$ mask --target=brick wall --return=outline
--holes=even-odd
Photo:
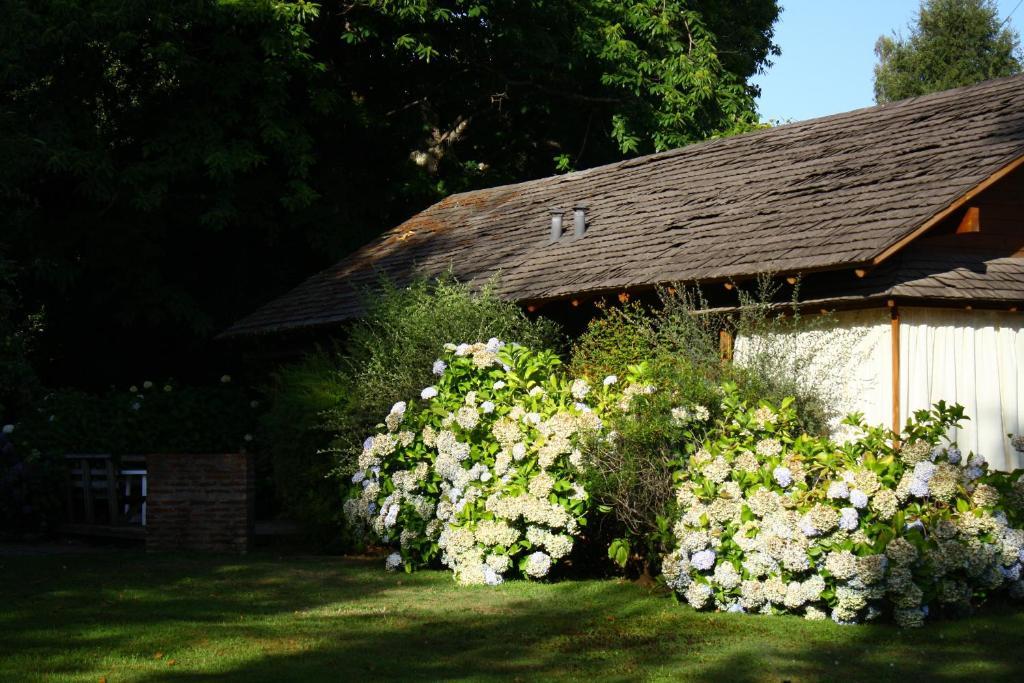
[[[253,529],[254,473],[250,454],[156,454],[147,456],[148,481],[146,546],[148,550],[203,550],[223,552],[246,552],[250,547]]]

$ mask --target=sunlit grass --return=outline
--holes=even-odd
[[[739,680],[743,681],[1019,679],[1024,668],[1019,639],[1024,630],[1024,611],[992,606],[971,620],[938,622],[911,633],[886,625],[847,627],[792,618],[696,613],[661,593],[614,580],[569,581],[547,585],[512,582],[498,588],[458,588],[446,573],[385,574],[381,562],[331,558],[277,558],[267,555],[245,558],[167,556],[120,551],[77,557],[15,558],[0,561],[0,680],[157,680],[172,679],[301,680],[450,679]]]

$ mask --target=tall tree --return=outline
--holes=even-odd
[[[879,59],[874,71],[875,79],[874,86],[876,102],[883,103],[1020,73],[1022,68],[1019,35],[1001,19],[994,0],[924,0],[919,9],[916,24],[909,26],[910,34],[906,39],[898,35],[879,37],[874,50]]]
[[[0,36],[0,253],[15,263],[26,310],[45,310],[47,323],[36,356],[53,359],[45,373],[51,381],[111,382],[147,367],[183,375],[200,364],[216,331],[414,212],[449,192],[530,178],[748,129],[755,121],[753,76],[777,50],[771,36],[778,9],[775,0],[356,0],[320,4],[297,0],[9,0]]]

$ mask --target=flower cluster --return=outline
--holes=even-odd
[[[809,619],[831,618],[838,623],[855,623],[891,614],[901,626],[919,626],[932,609],[961,610],[993,590],[1007,588],[1014,597],[1024,597],[1021,571],[1024,560],[1024,531],[1012,523],[1021,517],[1021,500],[1013,492],[1024,489],[1024,478],[988,473],[984,459],[974,455],[965,456],[952,444],[941,445],[942,435],[962,417],[962,409],[938,404],[933,410],[919,412],[899,441],[879,428],[865,428],[856,417],[849,421],[863,436],[840,447],[827,439],[794,434],[796,416],[788,401],[777,407],[764,404],[751,409],[738,399],[734,388],[727,386],[722,415],[707,442],[690,457],[676,493],[681,515],[674,529],[676,548],[663,559],[663,578],[695,608],[745,612],[802,614]]]
[[[485,343],[446,345],[444,355],[433,364],[434,384],[421,390],[419,402],[396,402],[376,434],[366,439],[345,505],[346,516],[354,525],[399,548],[385,561],[388,569],[412,569],[438,560],[451,569],[459,583],[499,585],[507,576],[545,577],[557,561],[569,555],[588,509],[588,495],[579,480],[581,440],[601,429],[599,414],[615,380],[591,388],[585,381],[564,378],[556,355],[492,339]]]

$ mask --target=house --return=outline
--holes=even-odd
[[[963,404],[972,420],[955,435],[962,448],[982,453],[994,467],[1008,469],[1024,465],[1006,434],[1024,434],[1024,178],[1024,75],[707,142],[578,172],[450,196],[235,324],[225,334],[228,338],[331,327],[359,314],[360,293],[383,273],[399,281],[413,274],[437,275],[450,268],[463,281],[481,281],[501,271],[501,294],[534,310],[555,311],[610,293],[643,293],[660,283],[694,282],[726,299],[732,285],[768,272],[790,283],[801,277],[801,298],[812,310],[833,309],[833,332],[857,339],[857,347],[839,375],[845,409],[863,410],[870,422],[892,424],[939,399]]]

